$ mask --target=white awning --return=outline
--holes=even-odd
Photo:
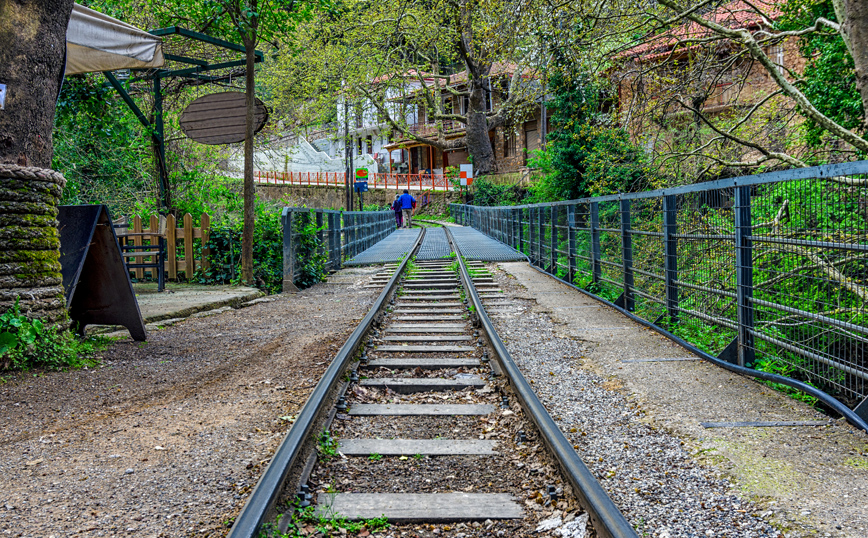
[[[111,71],[119,69],[161,67],[164,63],[161,39],[133,26],[75,3],[67,31],[67,52],[66,75],[94,72]]]

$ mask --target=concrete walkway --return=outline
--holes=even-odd
[[[241,286],[219,285],[206,285],[167,283],[164,292],[157,292],[157,283],[135,283],[133,287],[136,295],[142,317],[149,331],[170,325],[174,322],[194,315],[237,308],[244,304],[263,297],[264,293],[255,288]],[[129,333],[125,328],[112,326],[92,325],[87,327],[88,334],[99,333],[109,337],[128,337]]]
[[[518,297],[536,301],[535,311],[546,313],[562,330],[562,337],[580,340],[588,350],[580,365],[612,381],[607,385],[634,400],[646,412],[647,423],[682,438],[693,450],[693,457],[729,476],[743,497],[754,501],[767,511],[762,514],[788,536],[825,536],[863,538],[868,534],[868,436],[842,420],[834,421],[809,406],[757,382],[699,360],[660,360],[691,358],[691,354],[676,344],[574,289],[536,271],[526,263],[502,263],[498,266],[515,279],[515,283],[527,290],[518,292]],[[700,422],[741,422],[745,421],[825,421],[828,425],[809,427],[737,427],[705,428]]]

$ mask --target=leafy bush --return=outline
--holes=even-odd
[[[38,319],[31,319],[21,314],[17,300],[15,305],[6,312],[0,315],[0,369],[29,369],[35,367],[44,367],[52,369],[73,368],[96,364],[92,357],[96,347],[90,341],[79,341],[70,331],[45,323]]]
[[[555,111],[552,117],[554,128],[549,136],[549,143],[547,152],[537,152],[531,162],[531,166],[540,167],[547,173],[531,188],[535,201],[542,202],[575,199],[583,197],[644,190],[654,183],[644,150],[630,141],[629,134],[614,123],[612,117],[602,111],[605,89],[580,75],[568,75],[557,70],[551,79],[551,88],[555,96],[552,105]]]
[[[295,236],[295,242],[294,246],[296,257],[297,270],[295,276],[295,284],[300,288],[307,288],[323,280],[327,258],[317,233],[321,229],[316,226],[316,222],[313,213],[307,212],[296,212],[293,219],[293,229]]]
[[[516,205],[521,199],[524,194],[524,190],[515,185],[506,185],[496,184],[484,176],[474,180],[474,185],[473,205],[484,206],[495,206]]]
[[[280,293],[283,277],[281,208],[260,202],[255,205],[255,220],[253,246],[253,262],[254,286],[268,293]],[[201,284],[241,284],[241,243],[243,227],[243,220],[239,218],[224,220],[223,224],[212,226],[208,243],[204,246],[211,250],[208,258],[210,265],[209,270],[198,270],[195,279]]]

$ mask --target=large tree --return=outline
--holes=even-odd
[[[22,310],[44,318],[55,319],[62,315],[63,307],[59,257],[59,241],[56,227],[57,205],[63,186],[63,177],[50,171],[55,104],[63,74],[66,45],[66,31],[73,6],[73,0],[0,0],[0,83],[6,86],[5,106],[0,111],[0,236],[0,310],[6,310],[16,299],[20,301]]]
[[[536,31],[543,16],[538,5],[490,0],[435,0],[423,4],[412,0],[388,0],[376,3],[348,0],[299,27],[289,47],[305,49],[305,55],[286,54],[270,80],[280,107],[293,112],[293,120],[299,125],[333,120],[333,111],[349,99],[350,111],[378,117],[382,125],[393,130],[398,138],[418,141],[443,150],[466,146],[478,173],[494,172],[496,162],[488,132],[514,119],[519,120],[527,116],[542,93],[544,53]],[[414,128],[410,109],[418,107],[430,128]],[[463,129],[463,136],[448,136]]]

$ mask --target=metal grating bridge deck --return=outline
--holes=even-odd
[[[477,261],[522,261],[527,258],[522,254],[507,245],[489,237],[470,227],[451,227],[450,231],[460,252],[465,259]]]
[[[446,234],[444,228],[438,228],[433,227],[426,228],[426,232],[419,250],[416,257],[417,260],[433,260],[447,258],[451,252],[451,248],[447,240]]]
[[[391,262],[396,262],[401,258],[407,255],[412,248],[422,229],[401,229],[395,231],[384,239],[344,263],[344,265],[360,265],[379,264]]]

